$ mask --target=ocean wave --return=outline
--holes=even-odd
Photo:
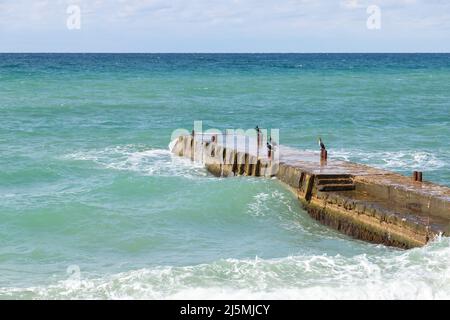
[[[445,160],[445,155],[440,157],[433,153],[425,151],[405,151],[407,150],[392,152],[388,151],[378,152],[371,152],[359,150],[342,150],[344,149],[334,150],[330,149],[330,155],[335,159],[339,159],[347,161],[356,161],[380,167],[384,169],[399,170],[423,170],[425,167],[427,171],[439,170],[448,166],[447,162]]]
[[[253,196],[253,201],[247,204],[247,213],[254,217],[273,217],[273,212],[277,212],[277,217],[280,221],[282,227],[287,230],[295,230],[307,234],[314,234],[320,231],[314,229],[314,231],[310,230],[311,226],[302,218],[302,214],[306,214],[299,206],[299,204],[296,198],[290,197],[285,193],[278,190],[269,191],[269,190],[265,192],[260,192]],[[308,217],[306,221],[313,221]],[[323,233],[322,236],[326,236]]]
[[[276,190],[269,192],[261,192],[253,196],[254,201],[248,204],[248,208],[247,212],[253,216],[265,216],[271,210],[270,205],[275,202],[279,208],[280,204],[284,206],[288,211],[293,212],[292,208],[290,205],[289,201],[282,192]]]
[[[89,161],[108,169],[129,171],[136,172],[143,175],[154,176],[182,176],[186,178],[194,178],[207,176],[207,172],[202,165],[193,162],[185,158],[174,156],[169,150],[163,149],[146,149],[143,146],[129,145],[119,146],[109,147],[98,150],[80,151],[63,156],[63,160],[70,160]]]
[[[79,278],[63,280],[48,286],[24,288],[0,288],[0,297],[7,298],[50,299],[446,299],[450,298],[450,238],[440,238],[424,247],[406,251],[392,250],[383,255],[375,255],[363,254],[350,257],[339,255],[309,255],[293,256],[276,259],[228,259],[195,266],[177,267],[159,267],[136,270],[90,279],[84,279],[82,270]]]

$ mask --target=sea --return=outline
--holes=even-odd
[[[318,150],[317,138],[321,136],[329,151],[328,157],[362,163],[407,175],[416,170],[422,171],[425,180],[450,187],[450,54],[0,54],[0,299],[419,299],[450,299],[450,239],[440,235],[425,247],[405,251],[352,239],[313,220],[301,207],[294,195],[275,179],[249,177],[215,178],[202,165],[170,154],[169,147],[174,130],[192,130],[195,121],[202,121],[203,129],[279,129],[280,144],[300,149]]]

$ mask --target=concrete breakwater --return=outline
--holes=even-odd
[[[292,190],[311,217],[341,232],[358,239],[403,248],[411,248],[424,245],[438,235],[450,236],[450,188],[426,182],[417,182],[408,177],[395,173],[359,164],[337,160],[321,160],[318,153],[298,150],[278,145],[269,160],[266,144],[260,143],[254,138],[242,136],[217,136],[213,140],[210,136],[196,135],[194,136],[181,136],[170,144],[170,148],[174,154],[204,163],[209,172],[217,176],[249,176],[276,177]]]

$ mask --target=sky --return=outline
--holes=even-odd
[[[0,52],[450,52],[450,0],[0,0]],[[79,19],[74,11],[67,11],[70,6],[80,9]]]

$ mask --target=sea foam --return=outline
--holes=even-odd
[[[147,268],[109,275],[99,278],[92,278],[81,276],[79,281],[71,279],[61,281],[47,286],[23,288],[0,288],[0,298],[70,299],[446,299],[450,298],[450,238],[439,238],[425,247],[404,251],[392,251],[383,256],[364,254],[348,257],[340,255],[303,255],[274,259],[226,259],[200,265],[179,267],[166,266]]]
[[[150,176],[164,176],[168,177],[177,176],[181,176],[187,178],[195,178],[207,176],[207,172],[202,165],[194,163],[187,159],[175,156],[167,149],[147,149],[143,146],[129,145],[114,146],[96,150],[78,151],[61,157],[66,160],[75,160],[91,162],[105,169],[131,171],[140,174]]]

